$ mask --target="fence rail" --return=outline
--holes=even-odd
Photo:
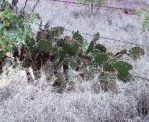
[[[79,5],[87,6],[91,6],[91,4],[93,5],[92,6],[99,8],[106,8],[113,9],[126,10],[126,9],[129,10],[136,10],[137,8],[136,9],[128,8],[118,7],[105,5],[97,4],[92,3],[88,4],[90,3],[85,3],[81,2],[83,3],[79,2],[72,1],[62,0],[50,0],[50,1],[63,3],[67,3]],[[140,9],[147,9],[149,6],[148,4],[148,7],[143,7]],[[143,6],[145,5],[136,4],[139,6]]]
[[[138,44],[131,42],[123,40],[120,40],[108,37],[101,36],[100,38],[103,39],[110,40],[121,43],[124,43],[137,46],[143,47],[149,49],[149,46],[144,45],[140,44]],[[87,33],[83,33],[79,32],[82,34],[90,36],[94,36],[91,34]],[[71,32],[75,32],[73,30],[66,29],[64,30]]]

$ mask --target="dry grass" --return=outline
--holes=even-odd
[[[119,81],[116,81],[119,89],[119,93],[115,93],[110,91],[108,92],[104,92],[100,89],[100,85],[96,85],[98,82],[96,78],[91,81],[84,81],[75,76],[74,78],[72,72],[72,76],[75,82],[73,86],[73,90],[68,91],[66,90],[63,94],[59,94],[54,92],[53,91],[52,85],[50,85],[51,80],[47,81],[44,72],[40,79],[29,82],[28,83],[25,71],[18,71],[7,76],[12,81],[8,85],[0,89],[0,121],[10,122],[23,121],[34,122],[32,121],[49,122],[97,122],[101,121],[113,122],[122,120],[126,122],[131,121],[136,122],[135,119],[143,119],[148,114],[149,110],[148,105],[149,97],[149,82],[140,80],[133,81],[125,84]],[[98,86],[99,91],[96,92]],[[96,90],[93,86],[94,85],[96,86]]]

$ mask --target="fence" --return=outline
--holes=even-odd
[[[75,1],[65,1],[65,0],[49,0],[54,2],[60,2],[60,3],[70,3],[70,4],[83,5],[83,6],[91,6],[92,5],[93,7],[96,7],[96,8],[109,8],[109,9],[119,9],[119,10],[122,10],[125,11],[125,10],[128,10],[128,11],[134,11],[135,9],[132,9],[132,8],[123,8],[123,7],[106,6],[108,5],[94,4],[94,3],[90,3],[90,4],[88,3],[75,2]],[[138,4],[138,6],[143,6],[144,5]],[[148,9],[146,7],[141,9]],[[148,5],[149,6],[149,5]],[[137,8],[136,9],[137,9]]]

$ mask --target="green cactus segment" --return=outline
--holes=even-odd
[[[64,53],[71,55],[69,56],[73,56],[77,55],[77,54],[79,50],[79,44],[76,42],[74,42],[76,41],[68,37],[66,37],[63,42],[60,42],[59,45],[61,45],[61,46],[64,51]]]
[[[59,48],[56,54],[56,58],[58,63],[62,62],[65,56],[64,52],[62,48]]]
[[[2,59],[4,56],[4,52],[0,52],[0,61],[2,61]]]
[[[64,50],[64,52],[70,55],[71,56],[73,56],[77,54],[78,50],[78,45],[77,44],[71,45],[67,44],[63,47],[65,47]]]
[[[143,24],[143,28],[146,29],[144,28],[148,29],[149,32],[149,15],[145,17]]]
[[[60,47],[62,47],[64,43],[64,39],[59,39],[58,38],[57,43],[56,45]]]
[[[113,64],[113,65],[115,69],[116,69],[120,72],[125,71],[123,72],[127,72],[133,68],[132,65],[131,65],[128,63],[123,61],[119,61]]]
[[[37,47],[32,47],[34,48],[29,48],[29,52],[30,52],[32,58],[33,58],[38,54],[39,50]]]
[[[91,53],[93,53],[94,47],[94,42],[92,40],[91,43],[90,43],[86,52],[86,54]]]
[[[133,77],[132,76],[129,72],[119,72],[117,75],[117,77],[118,79],[126,82],[131,81],[129,80]]]
[[[64,32],[64,27],[55,27],[50,30],[50,36],[51,34],[54,38],[57,37],[61,36]]]
[[[99,53],[101,54],[97,54],[95,57],[95,62],[100,65],[108,61],[109,57],[110,56],[106,53]]]
[[[44,40],[40,40],[38,47],[38,49],[39,49],[47,53],[51,51],[52,47],[52,44],[48,41]]]
[[[35,45],[35,40],[33,39],[27,39],[25,42],[28,47],[31,47]]]
[[[113,64],[114,68],[118,71],[117,77],[118,75],[118,79],[125,81],[130,80],[131,76],[129,72],[131,69],[132,71],[133,66],[126,62],[120,61],[117,62]]]
[[[84,40],[80,33],[78,31],[74,33],[73,34],[73,38],[82,46],[84,42],[82,41]]]
[[[137,47],[134,47],[129,50],[129,54],[128,54],[131,58],[135,60],[138,59],[145,54],[144,48],[143,50],[142,48],[135,46]]]
[[[94,48],[95,49],[101,51],[99,52],[104,52],[104,53],[107,51],[106,47],[100,44],[96,44]]]

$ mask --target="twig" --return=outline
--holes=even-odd
[[[93,2],[91,0],[91,15],[93,15]]]
[[[26,0],[25,3],[25,4],[22,10],[23,10],[23,12],[26,7],[28,0]]]
[[[40,0],[37,0],[37,1],[32,10],[32,12],[34,12],[34,8],[35,9],[37,5]]]

